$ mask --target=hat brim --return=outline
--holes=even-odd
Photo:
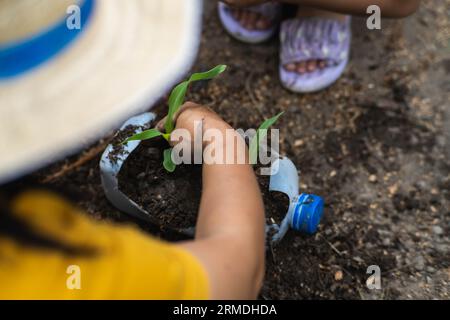
[[[0,183],[16,178],[73,152],[115,127],[128,117],[149,108],[163,94],[188,70],[196,56],[200,39],[202,6],[202,0],[153,0],[149,1],[135,0],[97,0],[95,10],[90,22],[77,40],[53,59],[25,74],[0,83]]]

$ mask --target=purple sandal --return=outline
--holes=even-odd
[[[281,81],[284,87],[295,92],[302,93],[313,92],[326,88],[336,81],[342,74],[349,60],[349,55],[351,39],[351,18],[349,17],[343,22],[337,20],[315,17],[309,18],[297,18],[284,21],[281,27],[280,38],[281,43],[280,62],[279,68]],[[312,72],[300,74],[295,71],[289,71],[284,68],[288,63],[296,63],[312,59],[317,60],[325,60],[326,66],[322,69],[319,68]]]
[[[265,30],[250,30],[243,27],[233,16],[231,12],[231,8],[223,2],[218,2],[218,11],[220,19],[226,31],[235,38],[241,41],[254,44],[264,42],[274,35],[281,17],[281,4],[272,2],[246,8],[248,10],[262,15],[271,21],[271,27]]]

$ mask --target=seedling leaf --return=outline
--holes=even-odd
[[[161,132],[156,129],[150,129],[134,135],[127,139],[123,142],[124,144],[130,141],[143,140],[148,140],[163,135]]]
[[[217,66],[210,70],[206,72],[200,73],[196,73],[192,74],[189,80],[191,82],[202,80],[208,80],[212,79],[216,77],[220,74],[226,70],[227,66],[225,65],[217,65]]]
[[[282,112],[277,115],[271,118],[266,120],[261,124],[252,140],[251,140],[249,148],[249,152],[250,164],[256,164],[257,159],[259,151],[259,146],[262,139],[264,139],[267,134],[268,129],[274,124],[275,124],[280,117],[284,112]]]
[[[171,173],[175,171],[176,167],[176,166],[172,160],[172,148],[171,148],[164,150],[163,156],[164,155],[163,165],[166,170]]]
[[[170,142],[170,134],[162,134],[163,138],[167,141]]]
[[[176,86],[174,90],[172,92],[169,99],[169,109],[167,117],[165,124],[165,128],[166,132],[170,134],[174,129],[174,123],[173,118],[176,112],[178,111],[182,104],[185,98],[186,93],[189,83],[188,81],[185,81]]]
[[[212,79],[217,76],[221,73],[225,71],[227,67],[226,65],[219,65],[208,71],[201,73],[196,73],[192,74],[188,80],[181,83],[175,87],[171,94],[169,98],[169,109],[167,117],[165,124],[165,128],[166,132],[170,134],[174,129],[174,123],[173,118],[175,114],[180,108],[184,101],[188,86],[193,82],[203,80],[208,80]]]
[[[190,84],[196,81],[212,79],[226,70],[227,66],[225,65],[219,65],[210,70],[202,73],[195,73],[190,76],[189,79],[177,85],[171,92],[168,103],[169,107],[166,121],[164,125],[165,129],[165,134],[155,129],[151,129],[134,135],[123,142],[124,144],[130,141],[141,140],[146,140],[161,136],[169,142],[171,134],[174,129],[174,116],[184,102],[187,90]],[[163,166],[168,172],[172,172],[176,169],[176,165],[173,163],[171,155],[173,149],[168,149],[164,151],[164,157]]]

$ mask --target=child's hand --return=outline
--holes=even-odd
[[[227,129],[231,129],[233,128],[229,125],[213,111],[207,107],[191,102],[186,102],[180,109],[179,111],[175,113],[173,118],[175,123],[176,123],[175,130],[172,135],[176,136],[176,130],[183,129],[188,131],[192,140],[188,142],[191,143],[196,134],[201,134],[210,129],[217,129],[224,132]],[[156,128],[162,132],[164,132],[164,125],[167,118],[164,118],[157,124]]]
[[[192,133],[193,133],[195,122],[202,122],[204,130],[211,129],[217,129],[222,130],[231,128],[222,118],[209,108],[192,102],[186,102],[175,115],[174,120],[176,123],[176,129],[182,128],[187,129]]]

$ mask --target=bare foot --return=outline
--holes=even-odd
[[[283,66],[288,72],[296,72],[300,74],[311,73],[319,69],[323,69],[327,66],[328,62],[326,60],[316,59],[309,60],[292,63],[289,63]],[[341,21],[345,21],[346,16],[345,15],[323,10],[316,9],[311,7],[299,6],[297,13],[297,17],[321,17],[335,19]]]
[[[231,13],[234,18],[245,28],[249,30],[266,30],[270,28],[272,23],[269,19],[258,13],[249,10],[244,8],[231,8]]]

